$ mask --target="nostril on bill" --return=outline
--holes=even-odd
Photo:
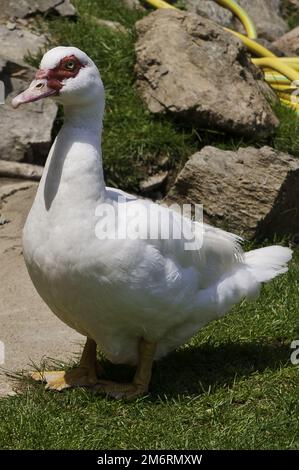
[[[44,87],[44,83],[39,83],[34,87],[39,89],[43,87]]]

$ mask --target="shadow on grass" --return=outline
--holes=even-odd
[[[220,388],[232,386],[234,382],[241,378],[245,378],[257,372],[262,372],[266,370],[273,371],[279,369],[288,363],[290,356],[290,347],[278,338],[269,343],[243,343],[229,342],[216,346],[207,344],[200,346],[187,346],[176,351],[154,364],[149,400],[154,401],[164,398],[168,399],[183,396],[197,396],[207,392],[213,392]],[[127,382],[133,379],[135,368],[123,365],[115,365],[104,359],[102,361],[105,372],[105,378],[119,382]],[[20,392],[29,385],[33,385],[32,381],[24,375],[1,370],[12,380],[19,384],[17,388]],[[67,369],[66,365],[48,358],[42,366],[33,365],[32,370],[59,369]],[[73,363],[71,367],[77,365]]]
[[[284,344],[278,340],[274,340],[272,344],[252,343],[228,343],[217,346],[205,345],[198,347],[190,347],[178,350],[155,364],[153,373],[151,389],[151,399],[155,400],[162,396],[169,398],[181,395],[199,395],[210,390],[215,390],[222,387],[228,387],[241,377],[247,377],[256,372],[262,372],[266,370],[277,370],[289,361],[290,353],[289,345]],[[114,365],[105,361],[104,366],[107,377],[112,380],[121,381],[127,381],[133,379],[134,369],[128,366]]]

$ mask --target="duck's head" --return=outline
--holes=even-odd
[[[48,97],[52,97],[58,102],[64,105],[88,105],[104,98],[104,93],[103,86],[98,69],[94,63],[84,52],[77,48],[59,46],[48,51],[42,58],[39,69],[36,73],[35,78],[31,83],[28,88],[12,100],[12,105],[15,109],[21,104],[33,102]]]

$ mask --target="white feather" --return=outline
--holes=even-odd
[[[254,250],[253,250],[245,254],[245,260],[249,270],[251,272],[258,282],[265,282],[269,281],[279,275],[284,273],[288,271],[287,263],[291,260],[292,256],[292,251],[288,248],[280,246],[271,246]]]

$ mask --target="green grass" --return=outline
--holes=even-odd
[[[299,389],[298,368],[290,363],[290,342],[299,337],[298,324],[299,300],[299,249],[290,272],[264,287],[259,301],[236,306],[231,314],[205,328],[185,346],[157,364],[154,371],[150,395],[133,403],[118,402],[95,395],[87,390],[73,390],[62,393],[46,392],[42,385],[27,385],[19,396],[1,399],[0,414],[0,448],[5,449],[132,449],[136,448],[149,449],[299,449]],[[132,377],[132,369],[105,363],[108,376],[115,379]]]
[[[275,112],[280,121],[279,127],[271,142],[269,142],[271,146],[277,149],[291,154],[299,158],[299,115],[292,109],[284,105],[279,104],[275,106]]]
[[[298,26],[299,24],[299,12],[298,5],[293,4],[288,0],[282,0],[281,4],[282,14],[285,20],[288,24],[290,29],[292,29]]]

